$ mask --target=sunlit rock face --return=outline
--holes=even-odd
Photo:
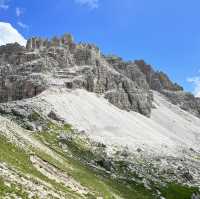
[[[101,53],[99,48],[92,44],[81,43],[76,44],[70,34],[66,34],[60,38],[55,37],[50,40],[38,38],[32,38],[28,40],[25,48],[17,44],[11,44],[0,47],[1,79],[0,92],[1,96],[0,101],[3,102],[33,97],[52,86],[62,86],[71,89],[83,88],[91,92],[94,92],[104,96],[113,104],[122,109],[136,111],[148,116],[150,117],[152,96],[144,75],[138,68],[136,65],[124,62],[125,68],[116,67],[107,60]]]
[[[103,55],[98,47],[92,44],[84,43],[75,43],[72,35],[66,34],[61,37],[54,37],[49,40],[36,37],[32,38],[27,41],[26,47],[21,46],[17,43],[4,45],[0,47],[0,102],[4,102],[34,97],[50,87],[54,86],[72,89],[82,88],[88,91],[97,93],[105,97],[110,102],[119,108],[129,111],[135,111],[147,116],[151,115],[153,95],[151,90],[156,90],[165,94],[165,91],[176,93],[183,90],[181,86],[173,83],[165,73],[154,71],[152,67],[143,61],[131,61],[127,62],[116,56],[107,56]],[[197,108],[192,104],[190,109]],[[165,95],[169,97],[169,94]]]

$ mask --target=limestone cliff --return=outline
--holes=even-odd
[[[151,90],[155,90],[164,94],[174,103],[180,105],[180,107],[198,116],[200,108],[199,100],[190,94],[189,95],[184,92],[182,87],[177,84],[172,82],[166,74],[162,72],[156,71],[142,60],[127,62],[116,56],[107,56],[102,54],[99,48],[92,44],[82,43],[75,43],[72,36],[69,33],[59,38],[54,36],[51,40],[34,37],[28,40],[26,48],[22,47],[15,43],[0,47],[0,102],[4,102],[29,98],[37,95],[52,86],[61,86],[70,89],[83,88],[91,92],[95,92],[103,96],[116,106],[127,111],[132,110],[147,116],[151,115],[153,95]],[[176,96],[172,101],[171,95]],[[180,97],[184,95],[186,97]]]

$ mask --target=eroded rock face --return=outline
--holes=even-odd
[[[28,40],[26,48],[22,47],[16,43],[3,46],[0,47],[0,102],[4,102],[33,97],[39,94],[51,86],[60,86],[72,89],[82,88],[102,95],[113,104],[121,109],[129,111],[136,111],[146,116],[150,116],[151,112],[153,97],[151,90],[156,90],[165,94],[172,101],[178,101],[182,108],[199,116],[199,100],[193,97],[189,99],[179,85],[171,81],[165,73],[154,71],[150,65],[141,60],[133,62],[126,62],[116,56],[108,56],[102,55],[99,48],[92,44],[82,43],[76,44],[70,34],[66,34],[60,38],[55,37],[50,40],[35,37]],[[186,97],[180,97],[178,92],[182,92]],[[177,91],[175,99],[173,100],[174,96]]]
[[[91,92],[95,92],[101,95],[103,95],[113,104],[122,109],[136,111],[148,116],[150,116],[151,108],[152,96],[145,78],[145,76],[135,64],[129,64],[122,61],[120,64],[113,64],[102,55],[98,47],[91,44],[80,43],[78,44],[74,43],[72,35],[67,34],[60,38],[55,37],[51,40],[47,40],[39,38],[32,38],[28,40],[26,48],[24,48],[16,44],[0,47],[0,95],[1,93],[0,102],[4,102],[32,97],[36,96],[49,87],[54,86],[63,86],[70,89],[83,88]]]
[[[189,112],[197,116],[198,117],[200,117],[200,98],[196,98],[195,96],[190,93],[182,91],[176,91],[162,90],[161,92],[174,104],[179,106],[184,110]]]
[[[159,72],[154,71],[152,67],[144,62],[143,60],[139,60],[134,62],[143,73],[149,86],[152,90],[154,90],[158,91],[166,96],[173,104],[177,105],[184,110],[189,112],[193,114],[198,117],[200,117],[200,98],[196,98],[193,94],[184,91],[182,87],[176,83],[173,83],[165,73],[158,71]]]
[[[179,85],[177,83],[173,83],[165,73],[158,71],[154,71],[151,65],[146,64],[143,60],[136,60],[135,63],[145,75],[146,77],[146,79],[151,89],[159,91],[165,89],[171,91],[180,91],[184,89]]]
[[[138,65],[133,62],[124,62],[121,58],[114,56],[109,56],[105,58],[113,67],[116,70],[120,73],[124,75],[130,79],[131,80],[137,83],[138,87],[138,88],[142,88],[146,90],[148,90],[150,88],[148,82],[146,80],[146,76],[140,69]]]

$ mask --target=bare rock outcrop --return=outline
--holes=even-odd
[[[145,76],[135,64],[129,64],[122,61],[118,64],[114,65],[102,55],[99,48],[92,44],[82,43],[76,44],[71,35],[67,34],[59,38],[55,37],[50,40],[38,38],[35,37],[28,40],[26,48],[22,47],[17,44],[13,44],[0,47],[0,102],[4,102],[33,97],[39,94],[50,86],[63,86],[72,89],[83,88],[91,92],[94,92],[104,96],[114,105],[122,109],[136,111],[147,116],[150,116],[151,110],[152,95],[146,82]]]
[[[163,89],[169,90],[172,91],[179,91],[184,89],[179,85],[177,83],[173,83],[165,73],[158,71],[154,71],[151,65],[146,64],[143,60],[136,60],[135,63],[145,75],[146,77],[146,79],[151,89],[159,91]]]
[[[194,95],[188,92],[180,91],[176,91],[162,90],[161,93],[165,95],[172,103],[179,106],[184,110],[189,112],[197,116],[198,117],[200,117],[200,98],[198,98],[194,97]]]
[[[143,60],[138,60],[134,62],[140,69],[143,73],[144,75],[145,73],[146,80],[150,88],[150,89],[158,91],[166,96],[173,104],[177,105],[184,110],[189,112],[193,114],[198,117],[200,117],[200,99],[195,97],[194,95],[188,92],[185,92],[181,86],[176,83],[173,83],[165,73],[158,71],[154,71],[151,65],[146,64]]]
[[[151,112],[153,97],[151,90],[156,90],[164,94],[175,104],[179,104],[181,108],[195,114],[200,117],[200,103],[197,98],[184,92],[182,87],[175,83],[173,83],[165,73],[153,70],[153,68],[142,60],[130,61],[125,61],[121,58],[116,56],[107,56],[103,55],[98,47],[93,44],[81,43],[75,43],[71,34],[65,34],[64,36],[58,37],[53,37],[51,40],[34,37],[28,40],[25,48],[16,43],[3,46],[0,47],[0,102],[4,102],[33,97],[39,94],[51,86],[62,86],[71,89],[83,88],[90,92],[94,92],[104,96],[110,102],[121,109],[129,111],[136,111],[146,116],[150,116]]]

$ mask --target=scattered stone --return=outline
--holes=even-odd
[[[63,119],[57,115],[54,111],[50,111],[50,114],[49,112],[48,117],[56,121],[60,122],[64,122],[64,119]]]
[[[200,195],[198,194],[193,193],[191,199],[200,199]]]
[[[142,150],[141,148],[137,148],[137,152],[139,153],[143,151]]]
[[[193,177],[189,171],[186,172],[182,174],[184,175],[182,175],[185,180],[190,182],[193,181]]]
[[[112,160],[108,159],[103,159],[96,161],[97,165],[99,165],[99,166],[104,168],[105,170],[109,171],[113,171],[114,167],[113,169],[113,165]]]
[[[73,138],[72,135],[64,133],[61,133],[58,138],[60,142],[65,143],[72,142]]]

